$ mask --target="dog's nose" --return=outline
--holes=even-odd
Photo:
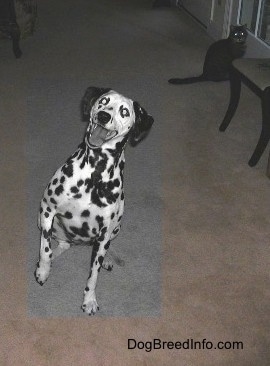
[[[109,122],[111,118],[111,115],[108,113],[104,111],[99,111],[101,112],[98,112],[97,116],[98,120],[101,124],[105,124]]]

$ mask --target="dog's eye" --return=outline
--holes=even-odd
[[[99,102],[99,104],[106,105],[109,103],[110,99],[109,97],[103,97]]]
[[[120,109],[120,113],[122,118],[127,117],[131,116],[130,115],[129,110],[127,108],[121,107]]]

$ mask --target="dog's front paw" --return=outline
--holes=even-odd
[[[37,266],[35,273],[35,276],[36,280],[41,286],[45,283],[48,278],[50,271],[51,266],[50,263],[38,263]]]
[[[84,299],[82,307],[81,307],[83,311],[89,315],[90,316],[95,314],[99,308],[98,304],[96,300],[95,293],[90,294],[86,294]]]

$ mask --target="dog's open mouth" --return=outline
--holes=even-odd
[[[88,140],[91,147],[94,148],[98,148],[102,146],[104,142],[111,140],[112,138],[116,136],[117,132],[114,130],[109,130],[107,129],[103,126],[97,123],[93,123],[90,136]]]

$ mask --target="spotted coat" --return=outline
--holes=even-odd
[[[52,261],[72,245],[93,244],[90,273],[84,292],[82,310],[92,316],[98,309],[95,292],[98,273],[101,267],[111,270],[111,264],[105,264],[104,258],[112,240],[119,232],[124,209],[124,199],[123,172],[125,163],[124,150],[128,139],[132,146],[136,146],[148,134],[154,119],[137,103],[109,89],[90,87],[86,91],[81,104],[83,118],[89,121],[84,140],[73,154],[55,173],[46,188],[40,206],[38,223],[41,233],[40,256],[35,275],[37,282],[43,286],[49,275]],[[58,242],[58,247],[52,251],[51,242],[52,237]]]

